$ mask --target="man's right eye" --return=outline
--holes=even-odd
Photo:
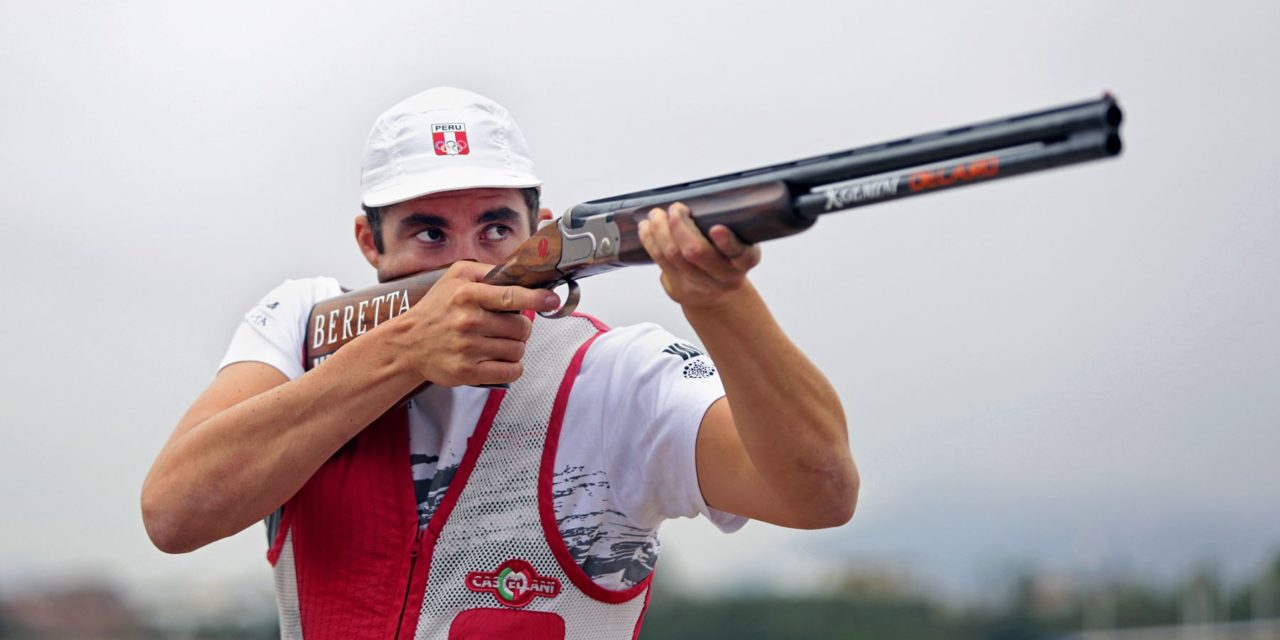
[[[439,243],[444,241],[444,235],[441,230],[434,228],[428,228],[416,234],[416,238],[420,241],[428,243]]]

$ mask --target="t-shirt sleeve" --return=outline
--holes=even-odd
[[[233,336],[227,351],[218,368],[222,368],[232,363],[249,361],[265,363],[278,369],[291,380],[303,375],[302,350],[307,318],[314,303],[341,293],[341,289],[336,280],[329,278],[310,278],[298,280],[287,280],[264,296],[257,304],[245,313]]]
[[[579,382],[600,390],[601,438],[613,499],[630,521],[644,527],[656,527],[664,519],[704,515],[725,533],[738,530],[748,519],[713,509],[706,504],[698,482],[695,454],[697,434],[705,413],[715,401],[724,396],[722,383],[713,363],[701,349],[652,323],[614,329],[600,336],[588,350]]]

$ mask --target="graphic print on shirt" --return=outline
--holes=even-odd
[[[413,472],[415,495],[418,504],[419,526],[426,527],[431,515],[443,500],[447,489],[461,464],[457,461],[443,468],[438,467],[438,456],[419,454],[410,454]]]
[[[587,472],[583,466],[566,466],[553,474],[552,496],[559,530],[573,559],[593,581],[599,582],[602,577],[611,575],[616,586],[630,587],[640,583],[653,572],[660,550],[655,530],[630,526],[624,513],[610,507],[609,482],[604,471]]]
[[[592,580],[616,588],[630,587],[644,580],[654,569],[660,550],[655,530],[629,526],[625,514],[610,506],[608,480],[603,469],[588,473],[583,466],[568,466],[552,474],[552,496],[559,531],[572,558]],[[425,527],[443,499],[460,465],[462,455],[451,456],[445,467],[438,466],[440,457],[416,452],[411,457],[420,528]]]
[[[279,302],[268,298],[264,298],[244,315],[245,322],[258,327],[265,328],[269,322],[275,319],[275,311],[279,306]]]

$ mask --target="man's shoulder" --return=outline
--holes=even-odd
[[[660,357],[664,355],[678,355],[696,352],[701,355],[702,351],[688,341],[677,336],[656,323],[645,322],[636,324],[610,328],[598,338],[591,348],[599,354],[603,352],[619,355],[626,353],[641,357]]]
[[[313,277],[287,279],[275,287],[264,296],[262,302],[268,304],[273,302],[278,303],[285,301],[308,301],[313,303],[342,294],[344,290],[336,279],[328,276],[317,276]]]
[[[628,386],[649,382],[663,387],[685,378],[707,378],[711,375],[695,375],[706,372],[714,372],[714,368],[706,357],[705,350],[693,342],[678,336],[657,324],[646,322],[613,328],[598,336],[585,354],[581,374],[595,383],[610,383]]]
[[[244,322],[260,332],[279,330],[285,330],[289,336],[296,334],[300,336],[305,317],[316,303],[341,294],[343,290],[336,279],[329,277],[308,277],[310,278],[287,279],[266,293],[244,316]]]
[[[318,302],[343,293],[336,279],[328,277],[312,277],[286,280],[269,291],[251,308],[245,313],[219,368],[235,362],[250,361],[262,362],[275,367],[291,379],[302,375],[300,354],[307,318],[312,307]]]

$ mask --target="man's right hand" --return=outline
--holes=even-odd
[[[559,307],[560,300],[552,291],[514,286],[494,286],[480,282],[493,266],[467,261],[453,264],[446,273],[412,309],[396,319],[402,328],[392,337],[406,363],[425,381],[450,386],[511,383],[523,373],[521,362],[533,322],[519,311],[553,311]]]

